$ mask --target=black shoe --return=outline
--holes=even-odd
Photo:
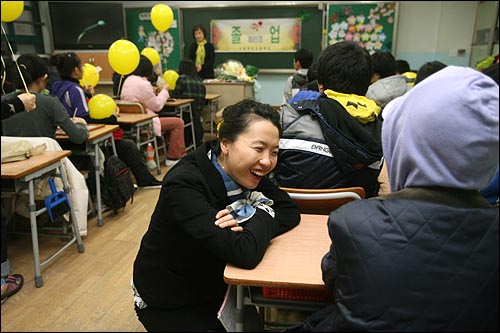
[[[140,188],[145,189],[160,189],[162,186],[162,182],[158,180],[155,179],[148,184],[143,186],[139,185]]]

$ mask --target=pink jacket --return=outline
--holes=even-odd
[[[159,94],[155,95],[153,87],[148,78],[132,75],[125,79],[121,92],[121,100],[137,102],[142,102],[146,105],[146,113],[153,114],[161,111],[169,97],[169,93],[165,90],[161,90]],[[161,128],[160,119],[156,116],[153,120],[155,134],[159,136],[162,133]]]

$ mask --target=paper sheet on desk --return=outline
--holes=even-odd
[[[100,128],[104,127],[106,125],[102,124],[86,124],[87,130],[90,131]],[[62,128],[58,127],[56,130],[56,135],[59,134],[65,134],[64,130]]]

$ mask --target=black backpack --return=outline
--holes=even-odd
[[[119,209],[124,207],[130,198],[133,203],[134,185],[129,170],[126,164],[115,155],[111,155],[106,158],[104,166],[104,177],[101,188],[101,197],[104,204],[113,209],[114,213],[117,214]]]

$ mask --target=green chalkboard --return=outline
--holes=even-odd
[[[322,34],[322,11],[318,9],[317,3],[312,6],[275,6],[253,7],[208,8],[189,8],[181,9],[182,25],[182,33],[184,44],[184,57],[188,56],[190,47],[194,40],[192,33],[192,27],[198,24],[202,24],[207,30],[210,35],[210,20],[215,19],[261,19],[302,17],[302,30],[301,47],[312,50],[315,62],[321,50]],[[293,69],[293,52],[254,52],[250,53],[216,53],[215,60],[215,67],[229,59],[239,60],[244,66],[253,65],[261,69]],[[210,36],[206,38],[210,41]]]

